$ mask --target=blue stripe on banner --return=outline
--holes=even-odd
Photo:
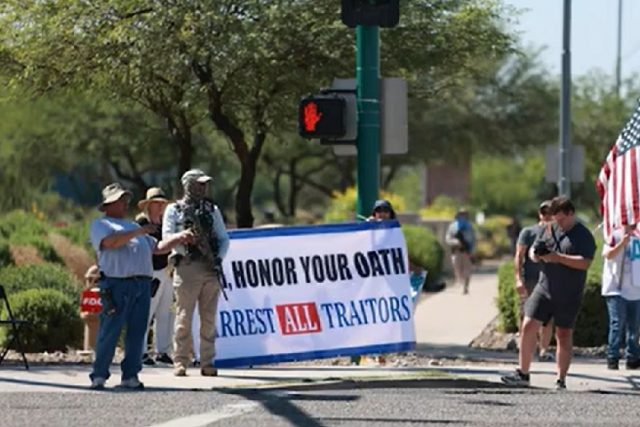
[[[273,363],[292,362],[298,361],[357,355],[390,353],[394,352],[409,351],[415,349],[415,341],[388,344],[353,347],[307,352],[278,354],[240,358],[215,360],[215,368],[228,368],[255,365],[260,365]]]
[[[369,221],[348,223],[332,224],[325,224],[310,226],[288,226],[268,228],[242,229],[231,230],[228,232],[230,239],[243,239],[261,237],[290,236],[312,234],[341,233],[374,229],[388,229],[401,227],[397,220],[389,220],[387,221]]]

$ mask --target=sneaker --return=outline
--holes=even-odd
[[[516,369],[512,374],[506,375],[501,377],[501,381],[505,384],[508,385],[522,387],[528,387],[530,384],[530,374],[524,374],[520,369]]]
[[[160,363],[173,365],[173,361],[170,356],[166,353],[161,353],[156,356],[155,361],[156,362]]]
[[[627,360],[626,362],[626,366],[625,366],[627,370],[635,370],[640,368],[640,359],[635,359],[637,360]]]
[[[152,357],[147,353],[144,353],[142,357],[142,363],[145,365],[149,366],[153,366],[156,364]]]
[[[105,389],[106,379],[104,378],[98,377],[94,377],[90,386],[91,391],[92,390],[103,390]]]
[[[608,359],[607,362],[607,369],[612,370],[618,370],[619,368],[619,362],[618,360]]]
[[[219,375],[217,369],[212,366],[205,366],[201,368],[201,375],[204,376],[211,376],[211,377]]]
[[[184,366],[176,366],[173,372],[174,376],[180,377],[184,377],[187,376],[186,369]]]
[[[555,384],[555,390],[558,391],[562,391],[567,389],[566,387],[566,383],[564,379],[557,379],[556,383]]]
[[[192,364],[193,367],[200,367],[200,361],[197,359],[193,359]]]
[[[131,377],[131,378],[124,380],[123,379],[118,387],[133,390],[144,390],[144,384],[136,377]]]
[[[541,352],[538,357],[538,360],[541,362],[551,362],[555,361],[555,357],[554,357],[553,353],[545,352]]]

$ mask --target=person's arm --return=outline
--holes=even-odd
[[[553,252],[540,258],[546,262],[557,263],[561,264],[573,269],[580,270],[588,270],[594,257],[596,248],[595,241],[590,232],[586,231],[587,235],[581,236],[574,243],[577,254],[565,254]]]
[[[173,233],[164,238],[159,242],[158,241],[155,247],[153,253],[157,255],[165,254],[171,251],[176,245],[187,243],[193,240],[194,236],[192,230],[184,230],[178,233]]]
[[[100,249],[116,249],[121,247],[127,244],[131,240],[136,237],[147,234],[152,233],[156,230],[157,226],[149,224],[132,230],[113,233],[103,238],[100,243]]]
[[[527,246],[522,244],[518,243],[516,249],[514,260],[515,275],[516,281],[516,289],[520,295],[524,295],[526,292],[526,290],[522,276],[522,270],[527,250]]]
[[[625,248],[628,243],[631,236],[630,234],[625,234],[621,240],[612,246],[607,244],[603,249],[603,254],[602,252],[603,257],[607,259],[611,259],[615,257]]]
[[[457,224],[454,220],[449,226],[445,237],[445,242],[448,246],[455,247],[459,247],[461,246],[461,242],[459,240],[456,236],[458,229]]]
[[[550,263],[558,263],[574,269],[581,270],[588,270],[592,261],[592,259],[587,258],[581,255],[573,255],[563,254],[555,252],[551,252],[550,254],[539,257],[544,261]]]
[[[217,207],[213,213],[213,224],[215,233],[218,240],[218,255],[222,260],[225,257],[229,247],[229,239],[228,234],[225,227],[223,218],[218,208]]]

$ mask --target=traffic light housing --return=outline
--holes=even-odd
[[[349,27],[353,28],[359,25],[368,26],[377,26],[389,28],[397,26],[399,22],[399,0],[342,0],[341,15],[342,22]]]
[[[298,129],[301,136],[308,139],[320,139],[325,144],[354,142],[357,137],[357,115],[356,96],[353,91],[337,91],[325,91],[320,94],[307,96],[300,101],[298,112]]]

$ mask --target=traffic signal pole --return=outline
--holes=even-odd
[[[357,213],[362,217],[368,217],[375,201],[378,197],[380,178],[380,64],[379,45],[379,27],[357,25],[356,30],[356,72],[358,115],[358,134],[356,142],[357,150]]]

